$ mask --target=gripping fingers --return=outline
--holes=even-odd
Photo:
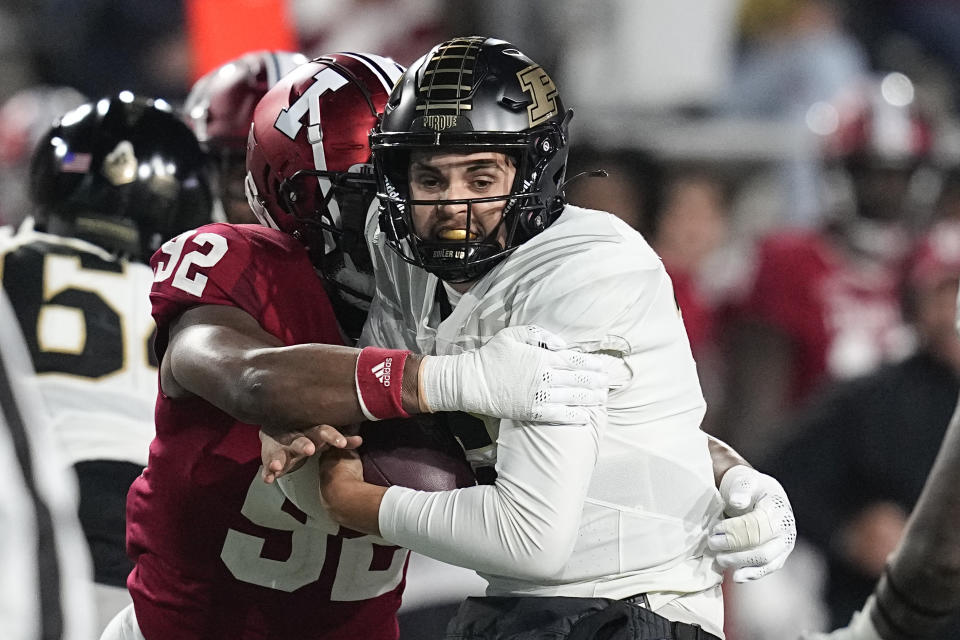
[[[305,436],[299,436],[286,445],[281,445],[270,451],[261,451],[264,465],[264,481],[270,483],[278,478],[299,468],[307,458],[311,456],[316,450],[314,443]]]
[[[606,405],[608,392],[605,374],[598,372],[555,370],[547,370],[544,375],[543,384],[536,394],[536,401],[533,411],[534,421],[556,424],[584,424],[590,421],[589,408]]]
[[[548,389],[578,389],[590,391],[600,391],[606,394],[608,387],[608,377],[604,371],[572,370],[553,368],[546,368],[541,378],[542,386]]]
[[[606,372],[606,359],[604,356],[567,349],[556,351],[551,351],[544,354],[544,361],[549,368],[556,370],[570,370],[580,372]]]
[[[557,425],[583,425],[590,421],[590,412],[586,407],[557,404],[550,405],[540,405],[535,409],[533,418],[535,422]]]
[[[605,371],[604,357],[567,348],[567,343],[560,337],[536,325],[504,328],[494,339],[502,335],[520,343],[522,348],[526,347],[537,350],[538,354],[544,357],[544,362],[546,366],[553,368],[595,371]],[[538,353],[546,350],[546,353]]]
[[[564,386],[554,385],[538,393],[538,399],[543,406],[573,406],[582,407],[605,405],[607,398],[607,388],[593,388],[582,386]]]
[[[758,579],[782,567],[791,550],[783,538],[776,538],[756,548],[744,551],[724,553],[719,553],[716,559],[719,566],[725,569],[735,568],[733,576],[734,581],[741,582]]]
[[[330,448],[355,448],[358,444],[359,436],[355,436],[345,437],[340,431],[333,427],[328,425],[319,425],[306,430],[304,434],[316,447],[316,451],[321,452]]]
[[[758,509],[736,517],[726,519],[715,525],[708,539],[709,548],[716,551],[742,551],[756,547],[778,536],[780,529],[771,521],[769,512]]]
[[[291,471],[306,457],[313,454],[315,446],[308,438],[296,433],[288,433],[280,435],[276,438],[261,431],[259,434],[261,442],[261,460],[263,467],[262,476],[265,483],[271,483],[283,474]]]
[[[542,349],[548,349],[554,351],[567,348],[566,342],[558,336],[536,325],[523,325],[525,326],[510,327],[501,331],[516,341]]]

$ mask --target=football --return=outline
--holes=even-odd
[[[472,469],[465,457],[462,449],[447,427],[441,414],[425,414],[403,419],[397,419],[363,423],[359,429],[364,441],[358,451],[363,464],[364,480],[381,486],[397,485],[425,491],[441,491],[471,486],[476,483]]]

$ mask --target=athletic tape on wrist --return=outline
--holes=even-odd
[[[424,372],[426,363],[432,357],[428,356],[424,356],[419,363],[417,383],[418,385],[418,406],[421,413],[435,413],[434,409],[428,403],[424,384],[425,376]]]
[[[361,350],[357,360],[355,376],[358,400],[362,411],[368,420],[380,420],[398,417],[410,417],[402,406],[402,384],[404,364],[411,352],[404,350],[397,350],[367,347]]]

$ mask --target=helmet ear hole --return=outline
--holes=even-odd
[[[540,210],[526,214],[520,216],[519,224],[523,233],[529,236],[535,235],[543,230],[546,226],[545,217],[545,212]]]
[[[294,206],[296,198],[286,181],[281,182],[280,180],[272,179],[273,185],[272,190],[280,195],[278,203],[284,212],[290,215],[295,215],[295,208]]]

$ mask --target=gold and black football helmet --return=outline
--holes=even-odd
[[[559,216],[564,205],[562,191],[568,152],[567,126],[573,112],[565,110],[553,81],[543,68],[506,41],[477,36],[458,38],[441,43],[410,66],[393,89],[382,117],[370,138],[382,207],[380,224],[389,244],[404,260],[421,267],[448,282],[469,282],[483,275],[517,247],[546,228]],[[412,221],[412,206],[426,203],[410,200],[406,172],[412,150],[465,153],[499,150],[513,158],[517,171],[510,195],[452,201],[431,200],[429,204],[467,204],[467,228],[472,203],[504,200],[501,224],[505,226],[505,243],[495,239],[500,227],[484,237],[466,237],[462,240],[438,241],[417,236]]]

